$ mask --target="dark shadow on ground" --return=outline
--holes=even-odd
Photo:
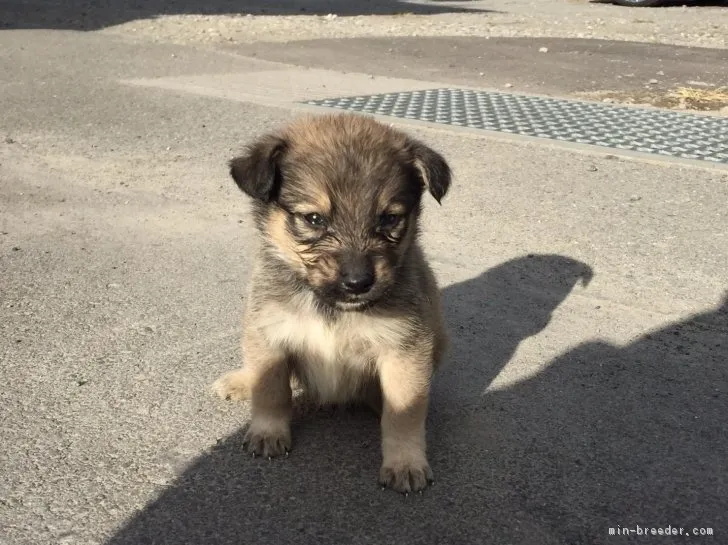
[[[320,15],[335,14],[340,16],[371,15],[458,13],[474,11],[483,12],[487,10],[446,5],[421,5],[392,0],[287,0],[272,2],[265,0],[65,0],[0,0],[0,29],[23,29],[36,28],[78,30],[95,30],[139,19],[146,19],[167,15],[195,14],[204,15],[236,14],[243,15]]]
[[[453,331],[453,357],[436,381],[428,426],[430,457],[437,481],[432,490],[406,498],[376,486],[379,457],[378,422],[367,412],[340,411],[308,416],[294,428],[295,449],[289,458],[270,462],[243,455],[241,431],[222,441],[215,449],[195,460],[182,476],[106,543],[110,545],[257,544],[382,544],[439,543],[552,545],[629,543],[634,538],[609,536],[608,527],[639,525],[684,527],[709,526],[722,533],[728,525],[728,437],[724,420],[728,410],[728,299],[719,307],[644,335],[623,348],[600,342],[585,343],[551,362],[541,374],[504,390],[485,393],[487,386],[510,359],[521,341],[546,327],[552,314],[579,281],[587,283],[592,273],[587,265],[559,256],[533,256],[516,259],[443,291]],[[677,541],[654,538],[660,544]]]

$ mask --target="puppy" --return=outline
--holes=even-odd
[[[269,457],[287,454],[291,446],[292,382],[300,384],[309,397],[322,404],[365,403],[375,407],[381,416],[382,463],[379,483],[404,493],[423,490],[433,478],[426,454],[425,424],[431,379],[446,351],[447,339],[436,281],[417,240],[422,193],[429,192],[439,203],[451,184],[451,170],[443,157],[419,141],[370,118],[352,114],[335,114],[302,119],[251,144],[243,155],[230,161],[230,174],[239,188],[251,198],[254,219],[261,241],[249,286],[244,322],[243,347],[244,367],[220,378],[213,387],[223,399],[252,399],[252,418],[244,441],[253,454]]]

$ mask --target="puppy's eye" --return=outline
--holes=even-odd
[[[379,228],[382,230],[391,230],[398,226],[401,220],[401,216],[394,214],[384,214],[380,216],[379,223]]]
[[[325,218],[321,215],[317,213],[310,213],[303,216],[306,222],[312,226],[318,228],[322,228],[326,226],[326,222]]]

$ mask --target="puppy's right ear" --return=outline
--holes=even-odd
[[[280,159],[286,148],[286,140],[274,135],[268,135],[249,146],[245,154],[229,161],[230,174],[239,188],[254,199],[266,202],[274,199],[280,187],[281,180]]]

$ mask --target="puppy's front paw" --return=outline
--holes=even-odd
[[[289,424],[286,422],[263,422],[254,419],[244,438],[244,445],[252,454],[271,458],[289,453],[292,444]]]
[[[250,398],[250,394],[248,380],[246,371],[241,369],[225,374],[212,384],[212,389],[221,399],[236,401],[242,401]]]
[[[383,486],[391,488],[401,493],[418,492],[426,488],[428,484],[434,481],[433,473],[426,460],[420,461],[408,461],[401,460],[389,463],[385,461],[380,470],[379,483]]]

